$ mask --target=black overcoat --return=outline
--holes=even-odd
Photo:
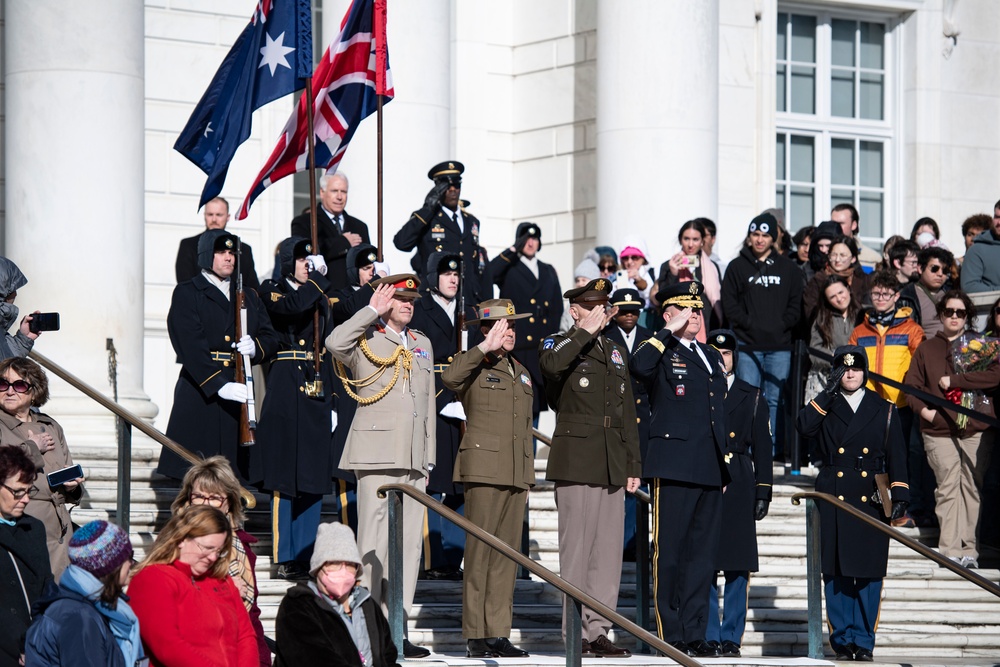
[[[342,233],[338,232],[330,216],[321,206],[317,203],[317,238],[319,246],[319,252],[324,258],[328,267],[327,277],[330,291],[336,291],[348,286],[348,279],[346,269],[346,256],[352,246]],[[343,213],[343,231],[358,234],[364,243],[370,243],[368,227],[366,223],[348,214],[345,209]],[[291,235],[311,239],[310,211],[295,217],[291,223]]]
[[[190,451],[205,457],[221,454],[229,460],[242,484],[254,484],[263,480],[262,459],[258,446],[242,447],[238,444],[240,404],[218,397],[218,390],[227,383],[235,381],[234,364],[230,361],[213,361],[212,352],[234,352],[235,332],[235,283],[231,281],[230,301],[202,274],[175,287],[167,320],[168,335],[182,367],[174,391],[174,399],[166,434]],[[248,320],[247,333],[255,340],[256,350],[250,362],[257,365],[270,358],[278,348],[278,338],[255,291],[245,290]],[[157,472],[180,480],[190,464],[168,449],[162,448]]]
[[[737,378],[725,396],[726,457],[727,467],[731,480],[723,495],[721,535],[715,569],[725,571],[757,571],[759,567],[754,507],[756,499],[771,501],[773,475],[772,466],[772,443],[768,421],[768,405],[760,390]]]
[[[834,495],[876,519],[887,522],[881,507],[874,504],[872,498],[876,488],[875,473],[881,470],[888,471],[892,500],[909,501],[906,466],[906,446],[897,409],[873,392],[866,390],[856,413],[841,394],[833,398],[824,393],[819,395],[798,413],[797,428],[803,436],[818,438],[821,455],[825,460],[814,485],[817,491]],[[886,575],[888,556],[888,537],[851,516],[838,511],[829,503],[819,502],[821,528],[822,572],[827,575],[867,578],[880,578]]]
[[[14,526],[0,524],[0,667],[16,667],[19,663],[20,648],[31,619],[29,608],[53,583],[44,525],[33,517],[25,515],[17,519]],[[26,592],[28,599],[27,605],[24,600]]]

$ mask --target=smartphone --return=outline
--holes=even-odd
[[[67,482],[84,476],[82,467],[79,463],[47,474],[48,483],[51,488],[57,487]]]
[[[696,254],[694,255],[684,255],[681,261],[682,265],[691,268],[695,268],[699,267],[700,263],[700,255]]]
[[[58,331],[60,328],[60,317],[59,313],[33,313],[32,319],[29,323],[29,328],[32,333],[38,333],[44,331]]]

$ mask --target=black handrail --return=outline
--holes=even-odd
[[[464,531],[518,564],[556,588],[575,602],[571,607],[577,610],[577,620],[567,619],[567,665],[578,667],[581,663],[581,648],[579,610],[580,605],[585,605],[618,625],[623,629],[685,667],[703,667],[701,663],[676,649],[641,627],[511,547],[438,501],[408,485],[400,484],[386,484],[378,489],[379,498],[392,494],[389,505],[389,546],[390,554],[387,572],[402,573],[401,551],[403,526],[400,494],[404,494],[440,515]],[[402,595],[401,576],[390,577],[389,599],[390,625],[397,647],[401,647],[403,632]]]
[[[837,510],[842,511],[878,530],[905,546],[994,595],[1000,597],[1000,587],[982,576],[956,564],[946,557],[899,531],[890,527],[830,494],[812,491],[796,493],[791,498],[792,505],[799,505],[804,497],[807,502],[807,590],[809,657],[819,659],[823,657],[820,583],[821,567],[818,508],[815,503],[820,500],[832,504]]]

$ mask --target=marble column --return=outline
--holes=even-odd
[[[109,396],[107,339],[112,338],[118,351],[118,390],[121,403],[142,416],[151,418],[157,411],[143,391],[144,173],[144,7],[133,0],[109,0],[96,4],[37,0],[6,4],[6,42],[5,47],[7,202],[5,237],[7,256],[16,262],[30,281],[16,299],[21,311],[60,312],[62,330],[41,335],[34,348]],[[52,397],[45,409],[65,426],[70,445],[89,444],[114,445],[114,420],[109,412],[50,374]]]
[[[718,211],[718,164],[719,8],[717,0],[681,3],[639,0],[625,4],[609,0],[599,0],[597,23],[597,123],[598,243],[615,245],[628,232],[643,235],[655,260],[660,261],[676,251],[676,231],[684,221],[701,216],[715,219]]]

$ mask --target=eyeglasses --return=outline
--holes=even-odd
[[[612,264],[610,265],[600,265],[600,270],[609,272],[617,270],[617,266]]]
[[[327,563],[322,566],[321,571],[324,573],[333,573],[338,572],[346,568],[355,573],[358,571],[358,565],[355,563],[351,563],[339,561],[333,561]]]
[[[227,499],[225,496],[217,495],[209,495],[198,493],[190,493],[190,502],[193,504],[207,504],[214,507],[220,507],[225,503]]]
[[[931,265],[927,267],[930,272],[934,274],[944,271],[944,267],[940,265]]]
[[[223,548],[215,548],[211,546],[207,546],[200,543],[192,537],[191,542],[197,546],[202,556],[207,556],[214,555],[220,558],[226,550]]]
[[[967,310],[961,308],[957,309],[953,308],[945,308],[941,311],[944,316],[949,318],[953,317],[957,317],[964,320],[967,316]]]
[[[640,261],[643,259],[642,256],[636,255],[630,255],[628,256],[624,256],[621,258],[623,262],[634,261]]]
[[[23,380],[16,380],[12,382],[0,379],[0,393],[7,392],[9,388],[13,388],[16,393],[22,394],[31,390],[34,386]]]
[[[887,301],[893,298],[896,294],[896,292],[871,292],[871,296],[873,300]]]
[[[37,494],[39,489],[35,486],[32,486],[27,489],[15,489],[5,484],[1,485],[10,492],[14,499],[18,500],[22,498],[26,495],[33,499]]]
[[[853,257],[853,255],[849,253],[831,253],[827,256],[832,260],[844,260],[849,259]]]

